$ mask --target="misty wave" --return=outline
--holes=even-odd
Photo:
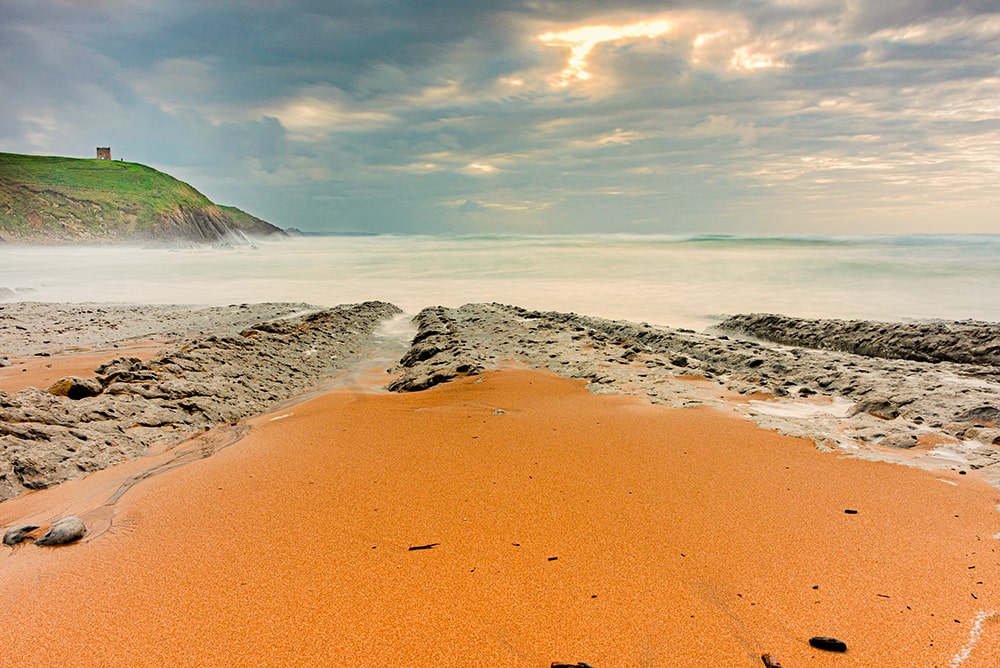
[[[1000,320],[1000,266],[1000,236],[939,235],[915,237],[740,237],[724,235],[652,236],[612,234],[565,236],[324,236],[258,242],[257,247],[184,249],[0,246],[0,298],[43,301],[220,304],[272,301],[302,301],[327,306],[376,299],[391,301],[412,314],[428,305],[456,306],[469,302],[503,302],[541,310],[557,310],[697,329],[711,325],[721,314],[771,312],[800,316],[898,320],[931,318]]]

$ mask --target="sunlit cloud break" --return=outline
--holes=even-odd
[[[785,67],[785,63],[777,62],[769,55],[760,53],[752,53],[748,47],[741,47],[735,51],[731,61],[731,66],[736,69],[749,70],[776,67]]]
[[[587,69],[589,55],[596,46],[606,42],[615,42],[627,39],[652,38],[662,36],[671,30],[671,23],[666,20],[647,20],[621,26],[597,25],[582,26],[559,32],[551,32],[539,35],[538,39],[549,46],[570,48],[570,56],[566,67],[560,74],[555,84],[565,87],[574,81],[587,81],[591,76]]]
[[[467,165],[466,169],[474,173],[491,173],[497,171],[496,167],[490,164],[481,162],[474,162]]]

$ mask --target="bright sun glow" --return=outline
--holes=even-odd
[[[619,26],[598,25],[577,27],[567,31],[546,33],[539,36],[539,40],[549,46],[570,48],[570,56],[566,67],[560,74],[558,85],[565,86],[575,80],[583,82],[592,76],[587,70],[588,58],[592,50],[600,44],[607,42],[615,42],[627,39],[654,38],[665,34],[671,30],[671,24],[665,20],[650,20]]]
[[[734,54],[731,60],[731,66],[737,69],[747,70],[777,67],[783,67],[783,65],[774,61],[772,57],[766,54],[753,53],[745,46],[735,50]]]

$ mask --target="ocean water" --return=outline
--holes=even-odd
[[[101,247],[0,247],[0,287],[17,290],[16,299],[39,301],[219,304],[271,301],[303,301],[326,306],[375,299],[393,302],[411,314],[431,305],[457,306],[469,302],[503,302],[534,309],[565,311],[701,330],[728,313],[767,312],[806,317],[901,320],[942,318],[1000,321],[1000,235],[957,235],[853,237],[782,237],[583,235],[575,236],[417,236],[309,237],[259,242],[255,247],[180,249]]]

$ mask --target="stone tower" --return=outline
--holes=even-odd
[[[96,151],[96,155],[97,159],[108,160],[112,160],[111,151],[111,147],[97,147]]]

